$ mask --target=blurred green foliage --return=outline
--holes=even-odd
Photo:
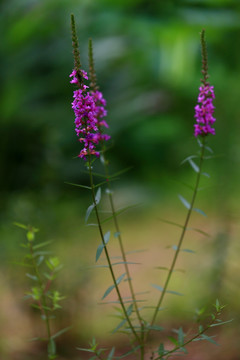
[[[64,192],[63,182],[79,179],[78,167],[72,157],[79,153],[79,146],[73,128],[73,116],[71,108],[72,87],[68,77],[73,65],[69,23],[70,13],[74,11],[77,22],[83,66],[87,69],[87,42],[89,37],[93,37],[96,67],[100,86],[108,102],[110,129],[115,145],[111,152],[113,162],[119,166],[134,165],[134,172],[129,176],[146,182],[165,171],[174,172],[181,158],[195,146],[192,137],[193,112],[200,80],[200,57],[199,32],[204,26],[207,35],[211,81],[216,86],[216,138],[211,139],[216,152],[225,153],[234,166],[239,160],[239,151],[237,147],[238,109],[240,66],[239,58],[240,4],[236,1],[121,1],[77,1],[33,0],[17,1],[12,0],[1,5],[1,26],[3,37],[1,44],[1,155],[0,159],[2,172],[1,189],[3,195],[13,191],[46,190]]]

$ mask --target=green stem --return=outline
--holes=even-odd
[[[126,273],[134,308],[141,328],[141,338],[139,339],[139,343],[141,346],[141,359],[144,360],[144,323],[141,318],[137,304],[135,294],[132,283],[129,269],[125,252],[121,235],[120,228],[118,223],[117,216],[113,199],[112,192],[111,184],[109,180],[108,162],[105,158],[104,153],[105,150],[103,141],[101,145],[102,149],[102,154],[105,171],[105,174],[107,182],[108,193],[110,204],[112,214],[116,231],[118,234],[118,239],[121,252],[124,263],[125,271]],[[98,90],[96,73],[95,70],[93,54],[93,48],[92,39],[89,39],[89,58],[90,88],[94,91]],[[100,126],[100,132],[102,132]]]
[[[190,205],[182,231],[177,247],[173,260],[166,279],[162,292],[155,310],[152,320],[150,324],[150,328],[153,325],[156,319],[159,309],[160,308],[167,290],[169,282],[171,278],[177,259],[182,245],[187,228],[188,224],[193,208],[197,193],[200,179],[201,176],[202,162],[203,164],[205,145],[205,136],[202,141],[201,150],[199,168],[193,193],[192,198]],[[150,330],[146,333],[146,339],[149,334]]]
[[[127,262],[126,254],[125,252],[122,238],[119,225],[115,208],[114,200],[113,200],[111,183],[109,179],[108,163],[103,154],[103,159],[107,183],[108,195],[115,228],[118,235],[118,239],[121,252],[124,263],[125,270],[127,275],[127,278],[131,295],[132,297],[133,303],[138,320],[142,331],[141,332],[141,359],[144,359],[144,323],[142,319],[139,311],[135,294],[132,282],[129,268]]]
[[[138,342],[140,343],[140,339],[135,330],[128,315],[122,298],[116,279],[112,266],[109,254],[104,240],[104,236],[101,224],[98,210],[97,205],[95,198],[95,194],[94,187],[92,171],[91,166],[91,158],[89,154],[89,159],[88,163],[90,182],[91,189],[93,202],[99,230],[102,242],[104,246],[105,255],[108,263],[109,268],[113,281],[119,300],[124,314],[133,334]]]
[[[47,305],[44,287],[44,285],[41,279],[40,273],[39,272],[38,267],[35,260],[33,247],[31,241],[30,244],[30,251],[32,263],[38,280],[39,285],[42,291],[42,305],[40,301],[41,307],[41,311],[42,311],[45,318],[47,331],[48,337],[49,342],[51,338],[51,333],[50,326],[49,317],[47,309],[46,310]]]

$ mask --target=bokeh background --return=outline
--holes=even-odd
[[[182,222],[186,211],[177,197],[178,192],[189,199],[191,193],[182,183],[193,183],[195,174],[187,164],[180,166],[181,160],[199,151],[193,133],[194,112],[201,75],[201,63],[199,35],[202,28],[206,29],[208,48],[210,81],[216,88],[216,136],[209,138],[209,144],[214,150],[215,158],[205,162],[205,170],[212,175],[201,184],[205,189],[199,194],[198,205],[208,214],[207,219],[196,213],[192,218],[192,225],[210,233],[210,237],[188,232],[185,245],[194,250],[196,254],[182,253],[177,266],[186,272],[175,273],[171,287],[186,294],[182,297],[169,296],[165,301],[166,308],[158,322],[170,333],[172,328],[182,325],[185,331],[191,326],[195,308],[210,307],[217,297],[228,305],[223,318],[235,320],[217,331],[216,339],[221,343],[220,347],[199,342],[189,348],[191,355],[183,358],[207,360],[214,359],[239,360],[240,309],[239,218],[240,149],[239,145],[240,87],[240,2],[231,0],[94,0],[6,0],[1,2],[0,21],[1,81],[0,94],[1,121],[0,144],[1,183],[0,224],[1,259],[0,292],[0,359],[7,360],[45,359],[43,344],[28,342],[29,337],[44,336],[44,328],[38,315],[22,297],[31,285],[24,273],[14,262],[22,259],[24,252],[20,245],[24,240],[24,232],[12,225],[15,221],[40,228],[38,241],[52,240],[51,250],[65,263],[56,285],[66,296],[62,310],[54,323],[55,331],[72,324],[72,329],[60,338],[57,345],[61,359],[83,359],[76,346],[84,346],[94,336],[105,345],[116,343],[123,350],[125,339],[110,334],[117,320],[110,316],[114,311],[110,306],[97,305],[105,289],[111,282],[104,269],[94,269],[95,254],[99,241],[97,231],[84,225],[84,216],[91,199],[87,191],[69,186],[66,182],[89,184],[82,162],[75,157],[79,152],[79,144],[75,135],[71,105],[73,88],[69,82],[69,75],[73,66],[70,26],[70,14],[75,13],[83,67],[87,69],[87,46],[89,36],[93,39],[98,82],[108,103],[109,132],[112,137],[112,146],[109,152],[112,172],[131,167],[114,186],[116,200],[119,207],[134,204],[139,205],[119,218],[127,250],[142,249],[147,250],[131,256],[131,260],[141,262],[140,266],[132,268],[136,290],[147,291],[146,298],[156,299],[158,295],[150,285],[154,281],[160,284],[164,278],[164,273],[154,270],[154,266],[168,266],[174,251],[166,247],[176,244],[179,234],[178,229],[161,222],[160,218]],[[118,248],[113,239],[111,246],[112,253],[118,256]],[[105,197],[102,201],[103,210],[108,207]]]

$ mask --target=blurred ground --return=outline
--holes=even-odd
[[[184,294],[183,296],[168,295],[165,301],[166,309],[160,313],[159,322],[171,335],[171,329],[181,326],[186,331],[194,325],[194,309],[207,306],[208,311],[212,311],[212,305],[217,297],[223,303],[228,305],[223,315],[223,319],[235,318],[233,322],[213,331],[217,341],[221,343],[220,347],[197,343],[189,346],[190,356],[183,359],[201,359],[206,360],[215,358],[222,359],[237,359],[238,348],[239,316],[238,308],[239,284],[234,274],[239,271],[238,256],[239,246],[237,241],[239,230],[238,226],[231,224],[231,237],[223,233],[217,219],[210,213],[207,218],[194,213],[190,227],[199,228],[209,233],[209,238],[193,231],[188,231],[183,248],[192,249],[195,253],[182,252],[176,267],[180,271],[175,273],[169,288]],[[67,295],[67,299],[63,301],[63,310],[53,323],[56,331],[66,326],[73,326],[69,332],[59,338],[58,343],[62,359],[83,357],[75,353],[76,346],[84,346],[94,335],[102,345],[119,343],[119,349],[125,348],[124,336],[111,335],[111,330],[117,325],[117,320],[111,316],[115,311],[111,305],[100,305],[100,300],[105,290],[112,282],[105,268],[95,268],[95,253],[99,242],[96,230],[90,227],[84,227],[83,220],[75,215],[76,223],[67,234],[58,235],[54,240],[52,248],[64,264],[57,285],[61,292]],[[158,266],[169,266],[174,250],[168,247],[175,244],[179,235],[179,230],[175,227],[162,223],[159,219],[163,217],[174,220],[181,223],[185,214],[181,209],[181,203],[176,207],[180,200],[176,199],[175,207],[171,208],[165,204],[156,204],[154,208],[148,208],[143,205],[122,215],[120,219],[126,251],[143,250],[143,252],[128,254],[129,260],[141,264],[130,266],[136,292],[147,292],[138,298],[152,306],[157,302],[159,292],[151,287],[152,282],[161,285],[164,280],[165,272],[154,268]],[[21,300],[31,283],[24,276],[24,272],[13,264],[1,281],[2,312],[1,319],[1,343],[2,355],[7,359],[25,359],[33,357],[41,359],[41,345],[27,342],[28,339],[45,332],[38,313],[30,309],[26,301]],[[108,247],[113,257],[120,255],[116,239],[112,237]],[[121,286],[124,296],[128,295],[127,287],[123,283]],[[111,293],[105,301],[116,300],[115,294]],[[20,258],[19,248],[16,248],[14,257]],[[17,229],[18,234],[13,231],[22,240],[23,234]],[[104,257],[99,260],[99,265],[105,264]],[[123,270],[118,266],[120,275]],[[58,222],[65,221],[59,217]],[[111,229],[111,224],[106,230]],[[42,237],[40,231],[38,237]]]

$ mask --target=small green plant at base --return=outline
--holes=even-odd
[[[49,251],[44,248],[52,242],[48,241],[40,243],[36,243],[36,234],[39,230],[31,226],[27,226],[19,223],[14,224],[26,231],[26,243],[20,245],[27,251],[23,262],[18,264],[28,269],[26,276],[32,280],[33,285],[30,290],[26,294],[25,299],[30,299],[33,301],[31,306],[39,311],[46,326],[46,336],[34,338],[31,340],[39,340],[47,343],[47,349],[48,357],[50,360],[57,358],[55,339],[70,328],[65,328],[54,334],[52,333],[51,322],[55,317],[56,310],[61,309],[60,303],[65,297],[61,295],[59,291],[52,289],[53,282],[56,278],[58,273],[63,267],[58,258],[50,255]]]

